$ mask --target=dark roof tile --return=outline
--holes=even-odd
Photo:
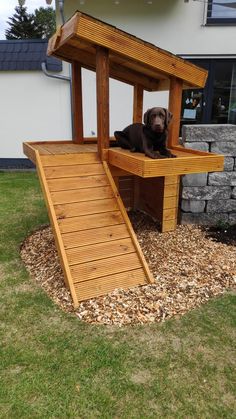
[[[61,61],[53,57],[47,57],[46,53],[47,51],[47,40],[19,40],[15,41],[11,40],[7,40],[5,41],[0,41],[0,71],[29,70],[41,70],[41,63],[46,60],[47,68],[48,70],[57,72],[62,71],[62,65]]]

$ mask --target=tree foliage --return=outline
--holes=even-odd
[[[41,7],[31,14],[27,12],[27,8],[22,5],[18,5],[20,6],[15,7],[15,12],[12,17],[9,17],[7,22],[9,27],[5,32],[6,39],[10,40],[29,39],[47,39],[54,33],[56,28],[55,17],[55,11],[50,7],[45,8]]]
[[[47,39],[49,38],[55,33],[56,29],[56,20],[54,8],[50,7],[45,8],[41,7],[40,8],[35,10],[34,15],[35,13],[35,24],[39,32],[41,32],[42,38],[46,38]]]

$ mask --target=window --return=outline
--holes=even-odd
[[[236,1],[228,0],[209,0],[208,2],[207,15],[207,24],[236,24]]]
[[[204,89],[195,89],[183,90],[181,124],[223,124],[227,123],[236,125],[236,60],[228,59],[190,59],[193,63],[208,70],[209,73],[206,85]]]

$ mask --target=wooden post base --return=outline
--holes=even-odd
[[[165,176],[164,179],[163,205],[162,224],[162,232],[166,232],[175,230],[177,225],[178,208],[179,196],[179,190],[180,176]]]

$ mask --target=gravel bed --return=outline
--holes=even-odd
[[[36,231],[23,242],[21,249],[21,257],[32,277],[63,310],[75,313],[81,320],[92,323],[112,324],[120,326],[128,324],[142,324],[150,322],[159,322],[176,315],[182,315],[192,309],[206,302],[211,298],[236,287],[236,227],[227,234],[227,230],[222,230],[222,233],[194,226],[178,226],[176,231],[162,234],[158,231],[156,223],[148,216],[140,212],[134,212],[129,215],[146,259],[155,279],[154,284],[131,288],[127,292],[119,288],[107,295],[82,302],[76,310],[74,310],[70,294],[64,285],[63,275],[60,265],[51,228],[46,226]],[[226,243],[221,243],[220,236],[224,238]]]

